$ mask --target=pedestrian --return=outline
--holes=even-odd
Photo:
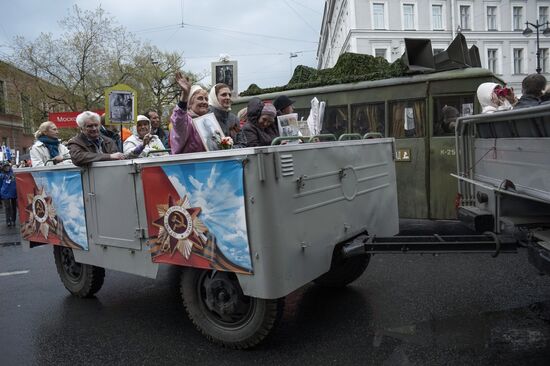
[[[76,119],[77,124],[80,129],[80,133],[69,140],[68,147],[73,164],[80,166],[88,165],[93,162],[101,161],[118,160],[124,159],[124,155],[118,151],[115,143],[112,139],[100,135],[100,116],[96,113],[90,111],[86,111],[79,114]]]
[[[30,150],[30,155],[33,167],[45,166],[48,162],[53,165],[62,164],[71,164],[69,151],[66,146],[63,145],[58,138],[58,128],[54,123],[50,121],[42,122],[34,135],[36,139]]]
[[[14,174],[11,165],[8,161],[2,162],[2,173],[0,183],[0,198],[2,201],[5,208],[6,223],[8,227],[15,226],[16,222],[17,208],[17,203],[16,182]]]

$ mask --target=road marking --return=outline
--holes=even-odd
[[[16,275],[25,274],[29,272],[29,270],[22,270],[22,271],[4,272],[0,273],[0,277],[7,276]]]

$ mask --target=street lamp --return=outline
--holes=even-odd
[[[542,32],[544,36],[546,36],[550,35],[550,30],[548,21],[539,24],[538,19],[537,19],[535,24],[528,22],[526,22],[526,27],[524,31],[521,33],[526,37],[531,35],[534,31],[528,26],[530,25],[536,29],[536,47],[537,65],[536,72],[540,74],[542,69],[541,70],[540,61],[540,53],[539,32],[539,28],[543,26],[547,26],[546,27]]]

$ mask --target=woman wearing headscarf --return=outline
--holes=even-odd
[[[248,147],[265,146],[270,145],[273,140],[274,139],[279,136],[278,130],[275,125],[276,111],[275,107],[271,104],[264,104],[259,98],[255,97],[250,100],[247,106],[247,121],[243,128]]]
[[[123,145],[123,151],[126,156],[131,158],[142,157],[147,157],[150,152],[161,150],[165,150],[165,147],[157,135],[151,134],[151,124],[149,119],[143,115],[138,115],[137,120],[136,127],[134,128],[133,135],[126,139]]]
[[[209,95],[210,112],[213,112],[225,136],[228,136],[232,138],[234,142],[233,148],[245,147],[247,145],[245,137],[241,131],[239,118],[231,112],[231,91],[228,85],[221,83],[212,86]]]
[[[482,108],[482,114],[491,113],[498,111],[508,110],[512,109],[512,105],[508,99],[509,95],[501,91],[510,90],[511,89],[504,88],[500,85],[496,83],[490,82],[480,84],[477,90],[477,97],[480,104]]]
[[[200,152],[206,151],[201,139],[193,124],[191,115],[188,110],[188,105],[191,86],[189,80],[178,71],[176,74],[175,78],[181,89],[180,98],[177,105],[174,109],[171,116],[171,122],[172,126],[169,137],[171,152],[173,154]]]
[[[199,117],[208,113],[209,111],[209,99],[208,92],[199,85],[195,85],[197,84],[191,86],[189,94],[187,107],[188,109],[188,114],[193,118]]]
[[[55,165],[58,164],[71,164],[69,151],[65,145],[61,144],[58,138],[58,130],[55,124],[49,120],[41,124],[35,134],[36,141],[31,148],[30,155],[33,167],[45,166],[48,162]]]

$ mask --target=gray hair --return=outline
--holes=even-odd
[[[81,128],[84,128],[85,123],[89,120],[91,119],[99,123],[101,123],[101,118],[97,113],[89,111],[85,111],[81,113],[76,117],[76,121],[77,125]]]
[[[46,122],[41,123],[38,129],[34,134],[35,138],[37,138],[37,140],[40,136],[44,135],[48,128],[52,127],[56,127],[56,126],[53,122],[49,121],[44,121]]]

